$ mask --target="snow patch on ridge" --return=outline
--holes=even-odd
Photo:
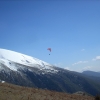
[[[9,61],[5,59],[0,59],[0,63],[4,64],[6,66],[10,69],[14,71],[17,71],[17,69],[14,65],[14,64]]]
[[[16,52],[8,50],[2,49],[0,49],[0,58],[3,59],[1,58],[8,60],[18,63],[27,65],[34,64],[38,64],[42,66],[47,65],[51,65],[47,63],[38,59],[34,58],[30,56],[27,56],[27,55]]]
[[[31,67],[35,67],[41,70],[47,70],[47,72],[52,72],[50,71],[56,72],[58,71],[54,69],[53,66],[43,61],[33,57],[23,54],[17,52],[4,49],[0,49],[0,63],[1,63],[5,65],[10,69],[14,71],[18,71],[18,69],[19,67],[15,66],[15,62],[16,63],[24,65]],[[22,70],[23,68],[20,66],[20,67]]]

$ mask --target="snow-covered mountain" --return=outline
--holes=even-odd
[[[28,56],[28,55],[23,54],[16,52],[10,50],[0,49],[0,82],[6,82],[23,86],[37,87],[39,88],[52,90],[59,91],[67,92],[72,93],[79,91],[81,91],[86,92],[90,94],[95,95],[98,93],[100,93],[100,84],[97,82],[91,79],[86,78],[86,75],[85,77],[80,73],[75,72],[71,71],[61,68],[57,67],[36,58]]]
[[[51,67],[54,65],[50,65],[50,64],[36,58],[23,54],[13,51],[4,49],[0,49],[0,64],[3,64],[9,68],[10,70],[17,71],[20,69],[23,69],[24,71],[24,67],[20,66],[16,66],[15,63],[17,63],[23,65],[28,66],[28,68],[30,71],[32,67],[37,68],[41,70],[44,70],[48,72],[56,72],[58,71],[53,68],[55,67]],[[3,70],[3,67],[0,67],[0,70]]]

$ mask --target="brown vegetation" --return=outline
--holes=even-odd
[[[70,94],[59,92],[52,91],[40,89],[34,88],[23,87],[19,86],[6,83],[0,83],[0,100],[95,100],[94,97],[90,96],[84,96],[80,95]]]
[[[100,100],[100,95],[96,95],[95,98],[95,100]]]

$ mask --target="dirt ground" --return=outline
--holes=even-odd
[[[23,87],[19,86],[6,83],[0,83],[0,100],[95,100],[94,97],[90,96],[85,96],[87,95],[83,96],[83,95],[70,94],[59,92],[52,91],[40,89],[33,88]]]

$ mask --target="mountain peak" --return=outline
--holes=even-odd
[[[13,51],[4,49],[0,49],[0,62],[1,62],[5,65],[9,67],[11,69],[16,71],[18,69],[14,67],[16,66],[12,66],[11,62],[13,62],[17,63],[31,67],[36,67],[36,66],[40,68],[51,69],[53,68],[51,68],[52,64],[51,66],[50,64],[36,58],[23,54]]]

